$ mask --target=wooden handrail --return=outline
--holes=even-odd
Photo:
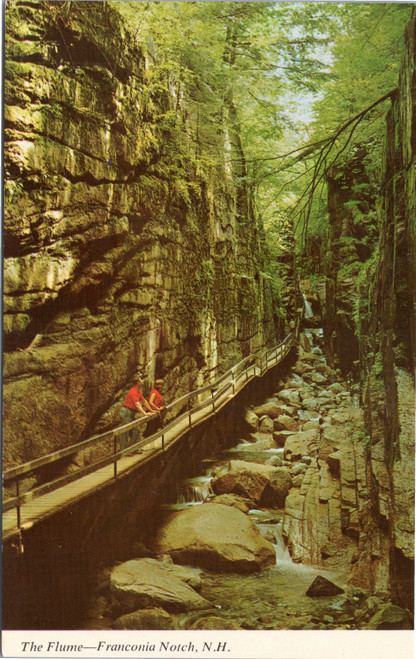
[[[17,507],[18,513],[18,520],[20,520],[20,508],[22,504],[60,487],[83,476],[111,463],[115,464],[115,477],[117,460],[123,456],[128,454],[138,447],[143,447],[161,437],[168,431],[185,419],[189,418],[189,425],[192,426],[191,415],[207,407],[212,406],[215,412],[215,404],[225,393],[229,387],[233,387],[233,395],[236,378],[246,375],[246,381],[258,375],[262,375],[269,368],[268,363],[270,356],[274,353],[273,361],[279,357],[277,363],[286,356],[293,344],[294,337],[291,333],[281,343],[274,347],[266,350],[260,355],[253,353],[239,362],[213,382],[186,394],[166,406],[165,410],[170,410],[179,404],[185,402],[191,398],[207,391],[211,391],[211,397],[207,398],[197,405],[176,417],[167,425],[150,436],[141,440],[134,445],[118,451],[114,442],[114,452],[90,465],[82,467],[75,472],[62,476],[55,480],[39,486],[28,492],[20,494],[17,486],[17,494],[4,502],[3,507],[4,511]],[[72,455],[86,448],[117,437],[148,421],[150,417],[143,417],[73,445],[7,470],[3,475],[4,484],[16,481],[17,485],[20,479],[34,473],[45,466]],[[244,367],[249,361],[253,362],[245,370]],[[248,374],[251,369],[252,373],[248,379]]]

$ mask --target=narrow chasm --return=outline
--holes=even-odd
[[[359,518],[367,498],[366,479],[367,437],[357,387],[342,379],[341,372],[328,367],[323,350],[322,328],[310,328],[301,333],[299,357],[283,381],[277,376],[273,393],[257,404],[241,411],[247,432],[231,441],[232,447],[200,462],[200,473],[177,484],[175,501],[163,501],[156,516],[159,520],[154,533],[131,545],[129,560],[108,567],[97,574],[98,591],[91,593],[83,624],[86,629],[137,629],[149,624],[158,629],[266,629],[412,629],[412,612],[394,604],[387,592],[374,594],[354,573],[359,551]]]
[[[415,523],[416,209],[416,6],[407,2],[164,2],[12,0],[5,5],[4,78],[3,423],[2,427],[3,505],[2,621],[4,630],[339,630],[409,630],[413,627]],[[377,635],[371,648],[380,659],[391,649]],[[354,645],[346,643],[332,651],[347,658]],[[249,642],[247,656],[260,653]]]

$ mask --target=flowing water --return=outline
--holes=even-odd
[[[276,565],[259,573],[249,575],[230,573],[215,573],[204,571],[202,595],[214,604],[215,610],[207,613],[195,612],[178,616],[178,626],[184,628],[203,615],[220,617],[226,623],[236,623],[245,629],[281,629],[314,628],[323,624],[325,628],[336,627],[335,623],[346,602],[346,595],[328,598],[309,598],[305,593],[318,574],[340,583],[342,579],[342,575],[293,562],[284,541],[282,530],[284,509],[252,509],[248,514],[258,528],[261,535],[274,544],[276,552]],[[184,482],[183,491],[176,504],[170,505],[169,509],[178,510],[201,504],[212,496],[210,482],[215,474],[226,470],[230,459],[239,459],[265,463],[271,455],[282,455],[284,449],[272,449],[261,451],[248,451],[243,448],[250,445],[243,443],[224,452],[217,460],[205,461],[207,471],[199,477],[189,479]]]
[[[230,573],[215,573],[204,571],[202,595],[215,605],[215,611],[206,613],[195,612],[178,616],[178,625],[183,628],[204,615],[220,617],[226,623],[233,623],[247,629],[285,629],[340,628],[345,611],[354,605],[353,598],[343,594],[336,597],[311,598],[306,595],[306,591],[317,576],[321,575],[342,585],[343,575],[293,562],[284,541],[282,532],[284,509],[252,509],[248,514],[258,528],[261,535],[274,545],[276,553],[276,565],[261,572],[249,575]],[[204,460],[205,471],[198,477],[186,480],[177,502],[168,508],[178,510],[190,506],[199,505],[212,497],[211,481],[217,474],[227,471],[230,459],[266,463],[272,455],[283,459],[283,448],[257,450],[250,442],[241,442],[211,461]],[[322,340],[322,329],[311,329],[306,331],[312,347]],[[300,419],[317,419],[321,416],[316,411],[298,410]],[[296,374],[291,375],[293,386],[302,382],[302,378]]]

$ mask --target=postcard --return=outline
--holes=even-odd
[[[412,3],[309,2],[9,0],[4,13],[3,422],[2,656],[11,657],[299,659],[412,657],[414,637],[414,545],[416,301],[415,161],[415,11]]]

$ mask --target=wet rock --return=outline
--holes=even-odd
[[[327,460],[328,456],[336,451],[339,447],[345,437],[345,430],[338,426],[329,426],[323,428],[323,432],[321,434],[319,449],[319,455],[322,460]]]
[[[319,433],[315,430],[308,430],[310,431],[300,432],[294,435],[289,436],[284,447],[284,458],[292,461],[299,460],[304,456],[311,452],[311,449],[315,447],[318,439]]]
[[[328,390],[334,393],[334,394],[341,393],[343,390],[343,388],[341,384],[337,382],[328,386]]]
[[[313,420],[311,421],[305,421],[302,425],[302,430],[310,430],[319,429],[320,426],[319,421],[320,420]]]
[[[274,429],[274,420],[267,416],[265,416],[260,419],[260,426],[259,431],[262,433],[272,433]]]
[[[242,629],[237,622],[226,620],[220,617],[214,616],[210,616],[201,618],[196,621],[192,623],[189,629],[196,630],[237,630]]]
[[[255,507],[254,502],[240,496],[232,494],[224,494],[215,497],[209,501],[212,503],[226,505],[233,507],[239,510],[244,513],[247,513],[250,509]]]
[[[110,588],[112,599],[116,601],[123,612],[131,612],[149,606],[162,607],[168,611],[179,612],[195,609],[204,609],[211,608],[212,604],[200,596],[188,582],[198,580],[197,572],[188,569],[171,565],[152,559],[145,558],[125,562],[112,569]]]
[[[302,387],[302,382],[293,379],[289,379],[286,383],[285,386],[286,388],[291,389],[297,389],[301,387]]]
[[[258,441],[253,444],[249,444],[245,446],[241,447],[241,450],[246,451],[264,451],[270,449],[276,449],[277,445],[272,436],[268,436],[267,438]]]
[[[290,473],[292,477],[305,473],[307,466],[305,463],[297,463],[290,468]]]
[[[274,468],[270,465],[262,465],[254,463],[236,460],[230,462],[229,470],[218,478],[214,479],[211,483],[212,489],[216,494],[235,493],[254,501],[257,503],[260,501],[266,486],[269,482]]]
[[[286,403],[294,407],[300,407],[301,402],[300,395],[299,391],[297,391],[286,389],[288,390],[283,390],[278,393],[278,397]]]
[[[161,608],[153,608],[151,609],[142,609],[124,615],[115,620],[112,627],[117,630],[171,630],[175,629],[174,623],[170,615]]]
[[[333,425],[336,424],[342,424],[350,422],[352,422],[355,420],[360,420],[352,414],[351,410],[344,410],[346,409],[339,411],[332,414],[331,415],[331,422]]]
[[[258,432],[250,434],[249,440],[254,443],[256,444],[261,441],[270,441],[272,437],[272,434],[268,432],[269,433],[261,432]]]
[[[302,361],[298,361],[300,362],[297,362],[293,369],[293,372],[299,375],[302,375],[309,370],[310,366]]]
[[[281,431],[277,431],[273,432],[273,438],[277,445],[277,446],[282,447],[284,446],[286,441],[289,436],[293,435],[293,431],[287,430],[283,430]]]
[[[245,421],[253,432],[258,432],[260,423],[258,415],[254,412],[254,411],[247,409],[244,417]]]
[[[272,456],[272,457],[267,459],[266,462],[266,464],[273,465],[271,466],[279,467],[283,465],[283,461],[280,457],[276,456]]]
[[[294,419],[287,415],[281,415],[274,419],[272,431],[274,429],[275,431],[288,430],[294,432],[298,431],[298,422]]]
[[[286,498],[292,485],[292,478],[288,470],[284,467],[275,469],[270,479],[270,482],[263,495],[262,502],[265,505],[275,505],[279,507],[283,506]]]
[[[302,356],[302,361],[305,361],[313,363],[316,362],[320,362],[322,358],[318,355],[311,353],[304,353]]]
[[[314,372],[310,377],[311,381],[317,384],[322,384],[327,382],[327,378],[323,374],[318,372]]]
[[[157,553],[169,553],[175,562],[195,565],[219,572],[226,571],[249,573],[261,570],[275,564],[276,559],[274,546],[262,538],[256,526],[247,515],[232,507],[216,504],[206,503],[171,514],[155,538],[154,548]]]
[[[329,388],[326,390],[321,390],[319,394],[319,399],[322,398],[334,400],[336,396],[335,397],[335,393],[333,393]]]
[[[254,408],[254,413],[259,417],[266,415],[272,419],[276,418],[282,414],[287,413],[287,407],[276,401],[277,402],[269,402]]]
[[[302,407],[307,410],[311,410],[316,411],[318,408],[318,400],[315,398],[311,397],[309,398],[305,398],[302,402]]]
[[[378,630],[408,630],[412,629],[412,624],[410,615],[408,611],[392,604],[385,604],[382,608],[375,613],[366,626],[367,629]]]
[[[306,592],[306,595],[310,597],[327,597],[334,596],[340,594],[344,592],[344,590],[327,579],[319,574],[315,579],[310,586]]]

